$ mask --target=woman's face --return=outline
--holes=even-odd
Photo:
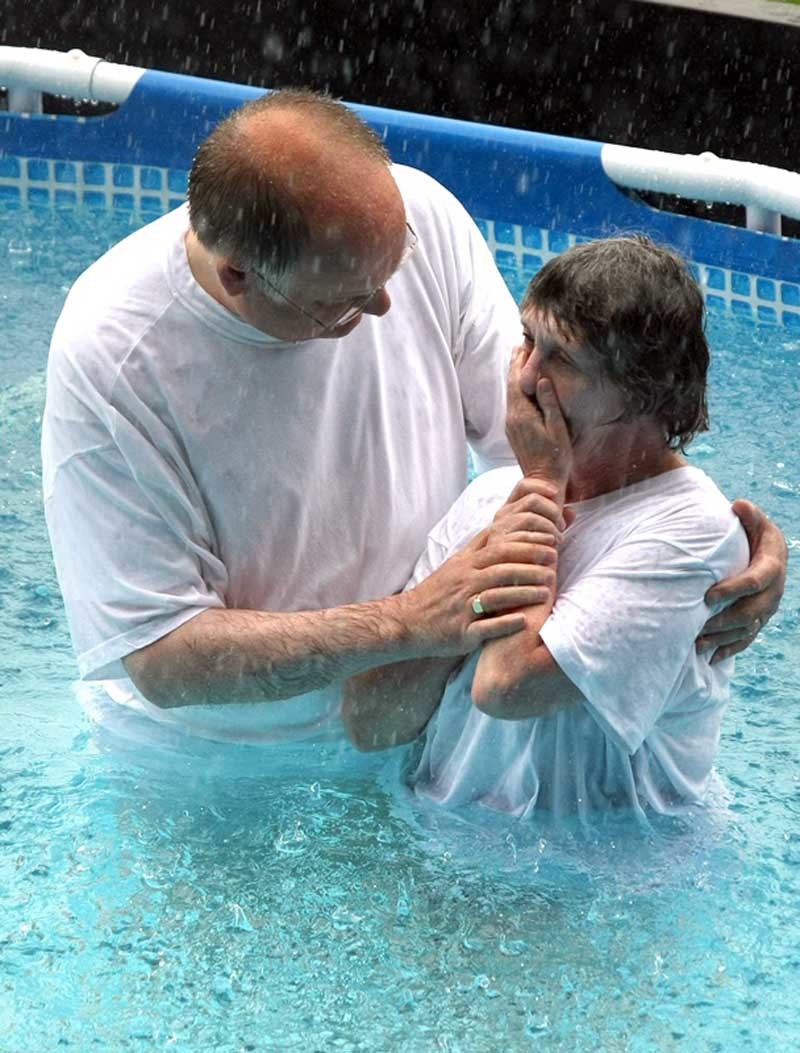
[[[533,395],[540,376],[550,380],[567,423],[575,452],[587,444],[594,446],[597,440],[607,438],[609,425],[615,423],[622,415],[625,405],[622,393],[606,375],[599,355],[588,346],[559,332],[551,318],[531,308],[522,315],[523,347],[528,356],[522,370],[521,384],[526,394]]]

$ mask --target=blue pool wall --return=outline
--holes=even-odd
[[[800,331],[800,241],[660,211],[619,190],[604,174],[600,158],[602,143],[497,127],[366,106],[353,107],[382,135],[394,160],[425,170],[453,191],[475,217],[509,281],[529,278],[546,260],[577,241],[623,232],[640,231],[678,248],[692,263],[710,306]],[[0,115],[0,200],[25,205],[126,209],[156,215],[185,199],[187,175],[196,146],[215,124],[234,107],[263,93],[263,89],[147,70],[121,108],[104,117]]]

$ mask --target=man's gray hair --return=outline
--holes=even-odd
[[[205,248],[227,258],[244,271],[254,271],[274,284],[284,283],[310,244],[311,235],[301,197],[292,187],[292,172],[282,171],[252,145],[248,123],[253,117],[266,116],[275,111],[293,111],[315,127],[332,146],[364,154],[365,159],[389,165],[390,157],[380,137],[344,103],[307,89],[277,90],[244,104],[223,120],[199,146],[191,168],[188,196],[191,226]],[[323,182],[326,174],[320,171],[319,178]]]

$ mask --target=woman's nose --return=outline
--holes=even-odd
[[[534,396],[536,392],[536,387],[541,374],[540,368],[539,357],[534,349],[528,356],[522,367],[520,374],[520,386],[523,392],[529,396]]]
[[[373,315],[380,317],[386,314],[390,308],[391,304],[391,299],[385,287],[380,287],[363,308],[363,313]]]

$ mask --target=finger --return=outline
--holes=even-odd
[[[515,634],[524,629],[526,624],[525,617],[522,611],[491,618],[480,618],[471,623],[465,634],[470,650],[473,650],[485,641]]]
[[[751,641],[748,639],[718,648],[715,652],[710,661],[710,665],[715,665],[728,658],[732,657],[746,649]]]
[[[758,594],[762,589],[764,584],[753,572],[750,566],[740,574],[717,583],[709,589],[705,595],[705,602],[711,606],[723,602],[727,603]]]
[[[529,515],[520,515],[508,517],[493,524],[490,529],[489,544],[499,544],[512,540],[512,535],[525,535],[520,540],[536,539],[536,543],[544,544],[553,547],[561,543],[562,537],[555,525],[540,517]]]
[[[562,448],[561,453],[566,452],[569,448],[569,436],[565,420],[553,386],[549,379],[541,377],[537,386],[537,399],[541,407],[547,428],[551,435],[559,444]]]
[[[504,578],[518,570],[523,570],[530,565],[544,564],[549,565],[555,562],[553,546],[539,546],[516,541],[509,541],[504,538],[501,542],[495,542],[473,555],[473,565],[479,573],[495,569]]]
[[[517,365],[521,364],[527,359],[528,355],[524,342],[520,342],[519,344],[516,344],[512,350],[512,364]]]
[[[754,619],[743,612],[742,617],[734,616],[721,617],[728,614],[728,610],[710,619],[703,627],[701,635],[704,638],[713,638],[718,635],[732,632],[740,635],[747,627],[753,623]]]
[[[527,510],[524,506],[520,506],[520,510],[495,520],[495,526],[500,526],[509,529],[520,529],[530,532],[546,532],[550,535],[559,543],[563,540],[563,530],[567,525],[559,512],[550,518],[550,508],[547,516],[535,511]]]
[[[535,480],[529,477],[523,477],[515,486],[507,499],[506,504],[510,505],[524,498],[530,494],[535,493],[539,495],[554,497],[558,494],[559,490],[557,485],[546,480],[537,479]]]
[[[744,641],[743,646],[748,646],[757,636],[761,628],[760,624],[751,624],[746,627],[738,627],[727,631],[710,634],[705,633],[696,640],[696,652],[705,653],[733,643],[737,644]]]
[[[490,533],[490,528],[486,528],[481,531],[464,546],[464,551],[477,551],[485,547]]]
[[[528,512],[522,512],[513,517],[510,517],[509,524],[513,529],[520,530],[530,533],[539,533],[546,534],[551,540],[560,542],[563,538],[562,533],[554,522],[547,518],[536,513]]]
[[[751,556],[756,548],[767,521],[767,516],[756,506],[749,501],[742,499],[738,499],[732,503],[732,509],[739,519],[746,533],[750,549]]]
[[[552,595],[550,588],[542,585],[533,586],[512,586],[501,588],[485,589],[480,594],[481,604],[485,613],[491,615],[514,610],[522,607],[533,606],[551,601]]]
[[[523,534],[529,539],[533,538],[537,539],[537,543],[554,546],[562,540],[560,531],[551,523],[541,517],[529,515],[522,515],[510,518],[504,526],[505,532],[509,535],[516,533]]]
[[[519,384],[519,376],[523,366],[527,358],[527,354],[524,344],[519,344],[513,348],[509,369],[508,378],[508,387],[516,389]]]
[[[702,630],[702,636],[712,636],[719,633],[738,630],[749,630],[757,623],[762,627],[774,613],[774,609],[765,608],[759,594],[744,599],[720,612],[708,620]]]
[[[552,550],[553,554],[553,559],[557,558],[556,549],[558,539],[554,534],[531,531],[524,529],[512,529],[504,527],[502,535],[498,534],[493,540],[498,542],[502,536],[502,539],[510,542],[521,543],[532,545],[545,546]]]
[[[544,498],[533,499],[529,497],[517,502],[513,505],[507,506],[495,515],[493,525],[501,524],[506,525],[512,522],[522,525],[524,520],[526,529],[545,531],[555,534],[559,534],[558,522],[561,518],[558,505]]]
[[[529,496],[535,497],[539,496],[547,498],[555,497],[559,492],[557,484],[545,478],[532,476],[524,476],[516,485],[507,499],[506,504],[512,505]]]
[[[563,518],[559,505],[548,497],[536,492],[529,492],[508,506],[508,514],[531,514],[540,516],[551,523],[556,524]],[[533,481],[528,477],[529,482]]]
[[[477,593],[482,594],[492,589],[502,589],[519,586],[544,586],[550,589],[555,588],[556,576],[555,569],[550,566],[537,563],[528,564],[501,564],[486,568],[475,578],[470,589],[470,595]]]

